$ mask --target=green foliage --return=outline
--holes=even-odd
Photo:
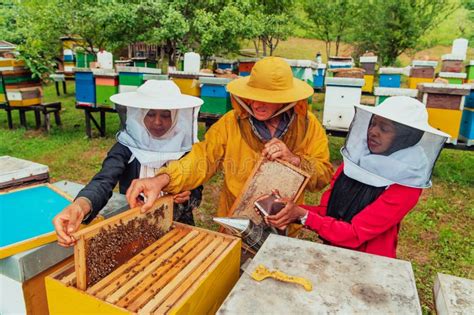
[[[308,26],[314,36],[325,41],[326,47],[326,53],[328,57],[331,55],[331,46],[333,41],[335,44],[335,55],[338,55],[341,41],[345,40],[353,30],[353,25],[359,22],[361,10],[361,2],[353,0],[336,0],[332,1],[318,0],[307,0],[304,7],[307,14],[307,19],[311,22]]]
[[[361,6],[361,17],[353,35],[357,53],[360,54],[367,50],[375,52],[379,57],[383,65],[393,65],[399,55],[409,49],[414,49],[418,48],[423,44],[420,40],[427,32],[453,11],[455,7],[450,0],[441,0],[437,1],[425,0],[374,0],[364,2]]]

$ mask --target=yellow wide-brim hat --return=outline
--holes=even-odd
[[[273,103],[292,103],[312,96],[314,92],[312,87],[308,84],[300,79],[294,78],[290,66],[284,59],[277,57],[267,57],[255,63],[249,76],[237,79],[228,83],[227,90],[232,94],[241,98]]]

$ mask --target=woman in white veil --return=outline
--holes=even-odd
[[[92,179],[79,193],[74,202],[59,213],[53,220],[58,237],[58,243],[63,246],[72,246],[75,241],[70,235],[76,231],[81,223],[89,223],[105,205],[112,195],[114,187],[118,184],[120,193],[125,194],[128,188],[135,179],[151,177],[155,176],[155,171],[170,161],[179,159],[186,154],[197,140],[197,116],[202,99],[182,94],[174,82],[166,80],[161,81],[149,80],[134,92],[120,93],[112,96],[111,100],[120,106],[125,106],[127,114],[125,128],[117,134],[117,142],[108,153],[99,172]],[[174,196],[174,220],[187,224],[194,225],[192,210],[200,204],[201,199],[202,185],[191,190],[180,193]]]
[[[267,223],[278,228],[284,228],[291,222],[298,220],[310,229],[318,233],[325,243],[379,255],[395,258],[400,224],[405,215],[416,205],[423,189],[430,187],[432,170],[442,148],[449,135],[432,128],[428,123],[428,116],[425,106],[417,100],[407,97],[393,97],[384,101],[380,106],[375,107],[356,105],[356,113],[348,134],[345,145],[341,150],[344,162],[337,170],[332,180],[330,188],[324,193],[318,206],[298,206],[287,200],[287,205],[282,211],[275,215],[267,217]]]

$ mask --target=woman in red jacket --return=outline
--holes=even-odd
[[[282,230],[290,223],[300,220],[305,226],[314,231],[328,244],[357,250],[369,253],[395,258],[400,223],[404,217],[417,203],[423,189],[431,186],[430,180],[433,167],[445,141],[450,136],[429,126],[425,106],[417,100],[407,97],[393,97],[384,101],[380,106],[374,107],[356,105],[356,113],[344,146],[341,151],[344,161],[335,173],[329,189],[324,193],[318,206],[298,206],[287,200],[282,200],[288,204],[282,211],[275,215],[267,217],[267,223]]]

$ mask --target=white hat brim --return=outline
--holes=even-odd
[[[188,95],[183,95],[171,97],[153,97],[145,95],[135,92],[126,92],[117,94],[111,96],[110,99],[113,103],[118,104],[123,106],[139,108],[150,109],[163,109],[167,110],[172,109],[181,109],[197,107],[203,104],[203,100],[197,97],[192,96]]]
[[[428,123],[424,123],[414,124],[405,122],[400,120],[395,117],[391,117],[387,116],[384,112],[379,109],[382,109],[378,106],[373,106],[361,105],[359,104],[354,106],[363,110],[382,117],[386,118],[407,126],[427,132],[440,136],[444,137],[451,138],[451,136],[435,128],[431,127]]]

